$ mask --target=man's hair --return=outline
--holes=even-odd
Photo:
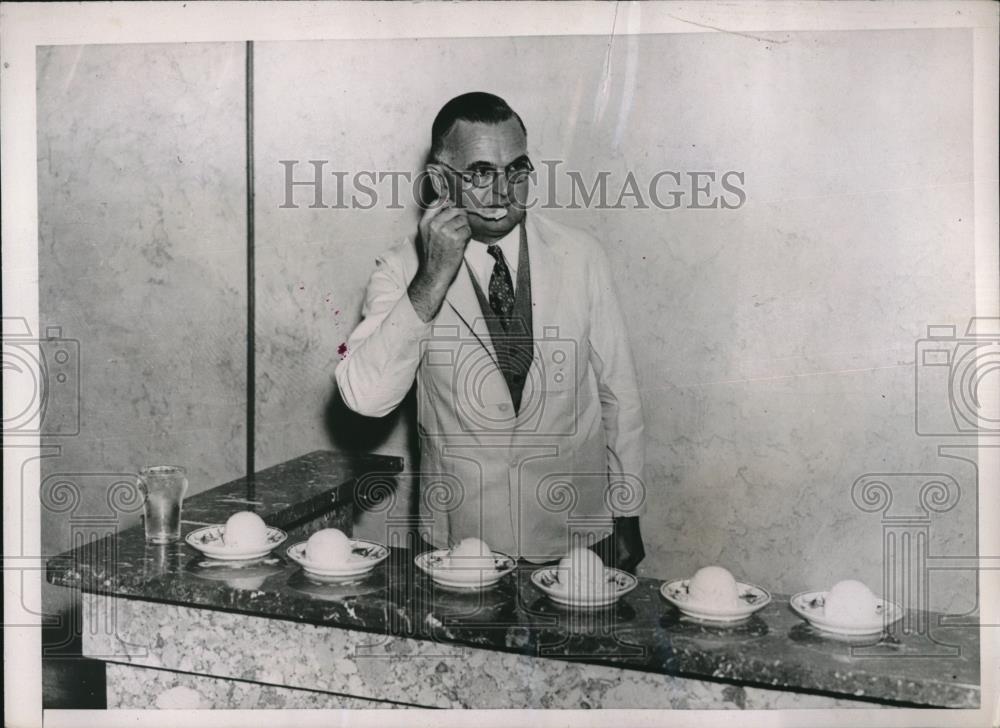
[[[501,97],[485,92],[471,92],[453,98],[442,107],[435,118],[432,126],[431,157],[436,159],[443,148],[444,138],[458,121],[498,124],[516,118],[523,131],[527,134],[525,126],[519,115]]]

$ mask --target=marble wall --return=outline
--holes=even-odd
[[[430,121],[445,100],[470,89],[485,89],[505,96],[524,118],[533,160],[559,160],[588,179],[605,170],[615,198],[629,171],[644,182],[658,172],[742,172],[746,202],[736,209],[690,209],[690,188],[678,209],[552,209],[545,214],[597,234],[610,254],[643,389],[647,430],[646,576],[679,577],[708,562],[723,563],[743,578],[785,593],[820,587],[850,576],[881,584],[882,515],[860,510],[850,487],[865,472],[918,475],[892,478],[896,508],[915,508],[920,472],[948,473],[962,493],[957,505],[931,519],[932,555],[975,554],[975,465],[936,453],[941,440],[915,433],[915,346],[929,324],[964,324],[973,310],[970,36],[964,30],[783,33],[770,42],[729,34],[591,37],[257,43],[256,50],[257,460],[262,468],[334,442],[412,457],[412,417],[404,411],[383,423],[364,423],[329,405],[339,347],[359,319],[362,294],[377,255],[415,227],[416,212],[403,186],[398,206],[351,209],[310,208],[311,191],[297,189],[294,209],[285,207],[285,160],[298,160],[296,179],[310,178],[309,160],[325,160],[326,204],[337,200],[334,171],[418,171],[428,147]],[[38,54],[41,319],[81,343],[81,433],[53,440],[62,450],[42,470],[46,474],[128,472],[147,460],[175,460],[191,466],[193,490],[241,476],[244,453],[243,47],[238,45],[48,47]],[[932,579],[934,608],[965,611],[975,606],[972,574],[937,572]],[[410,496],[405,479],[394,508],[362,517],[356,531],[378,538],[387,518],[407,512]],[[65,513],[46,517],[46,549],[65,548],[70,528]],[[933,384],[919,401],[933,412],[947,406],[945,389]],[[557,169],[558,198],[567,201],[567,180]],[[540,167],[540,190],[551,177]]]
[[[964,30],[779,33],[773,42],[727,34],[595,37],[271,43],[257,45],[257,238],[260,279],[258,390],[261,423],[256,451],[266,465],[326,443],[323,414],[340,345],[359,318],[361,298],[376,255],[415,227],[415,209],[313,209],[313,190],[297,188],[292,210],[285,203],[285,160],[297,160],[295,179],[313,179],[308,160],[326,160],[324,203],[337,204],[335,172],[419,170],[429,139],[430,121],[446,99],[471,89],[489,90],[506,98],[525,119],[532,158],[565,161],[555,172],[558,200],[569,202],[565,169],[579,170],[588,181],[606,169],[615,199],[629,170],[645,182],[659,171],[742,173],[746,202],[736,209],[698,209],[689,185],[679,209],[558,209],[546,214],[597,234],[610,253],[643,388],[648,441],[645,575],[682,576],[707,563],[722,563],[744,578],[783,592],[825,587],[852,576],[881,587],[883,513],[863,512],[852,498],[851,486],[863,473],[917,473],[892,479],[895,514],[924,512],[917,501],[921,473],[940,472],[953,476],[959,502],[931,519],[932,555],[975,554],[975,464],[937,455],[938,439],[917,436],[914,429],[915,345],[928,324],[964,324],[973,311],[970,37]],[[930,600],[936,608],[964,611],[975,606],[972,574],[935,572]],[[373,441],[384,450],[403,454],[411,423],[402,416]],[[377,538],[386,515],[363,518],[357,529]],[[921,400],[925,408],[947,408],[945,387]],[[333,431],[347,437],[358,429],[350,418],[337,416]],[[419,83],[403,82],[410,69],[419,69]],[[550,177],[542,167],[537,188],[547,189]]]
[[[63,424],[78,421],[77,433],[44,437],[46,458],[42,460],[43,553],[54,554],[104,531],[134,524],[138,517],[125,498],[112,509],[107,498],[113,484],[128,480],[145,463],[175,463],[188,467],[191,494],[243,475],[245,452],[245,211],[243,49],[241,44],[128,45],[42,47],[37,55],[40,322],[58,328],[78,351],[78,383],[53,388],[48,406]],[[68,590],[51,588],[56,603],[65,601]]]

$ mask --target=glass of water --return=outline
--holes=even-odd
[[[145,466],[138,473],[138,486],[144,495],[144,507],[145,537],[147,542],[157,544],[173,543],[181,538],[181,512],[183,499],[188,487],[188,482],[185,468],[171,465]]]

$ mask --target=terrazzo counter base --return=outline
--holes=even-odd
[[[873,707],[857,701],[712,682],[424,641],[252,617],[245,615],[87,595],[86,610],[103,623],[120,625],[117,630],[84,636],[87,656],[109,661],[109,708],[186,707],[243,708],[388,708],[409,706],[435,708],[564,708],[753,709]]]
[[[322,692],[293,689],[259,683],[216,678],[200,675],[110,663],[107,666],[107,708],[140,710],[155,709],[347,709],[408,707],[382,701],[374,701]]]

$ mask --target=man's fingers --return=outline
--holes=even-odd
[[[437,226],[439,230],[446,231],[452,231],[462,227],[469,227],[469,222],[467,216],[463,214],[456,214],[443,221]]]
[[[432,229],[442,229],[457,219],[467,221],[467,215],[465,211],[454,207],[450,207],[443,211],[432,220],[430,224]]]
[[[467,242],[467,239],[471,237],[471,228],[466,222],[458,221],[453,221],[438,232],[452,239],[460,238],[464,238],[463,242]]]
[[[446,220],[440,216],[434,220],[430,226],[430,234],[433,236],[454,236],[459,234],[462,229],[468,227],[468,220],[464,213],[460,211],[449,215]],[[471,234],[471,227],[469,231]]]
[[[435,219],[441,214],[449,210],[454,209],[453,204],[448,198],[444,198],[440,203],[436,203],[428,207],[424,212],[420,221],[421,226],[427,225]]]

